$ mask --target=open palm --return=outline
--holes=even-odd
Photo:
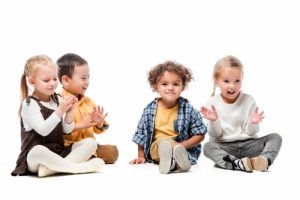
[[[260,108],[256,107],[255,112],[251,115],[250,122],[253,124],[257,124],[261,122],[263,121],[261,120],[263,120],[265,116],[264,115],[264,111],[260,112],[258,112],[259,109]]]
[[[217,112],[215,106],[212,105],[210,110],[209,108],[202,106],[200,109],[200,113],[201,113],[203,118],[204,118],[211,121],[216,121],[218,118]]]

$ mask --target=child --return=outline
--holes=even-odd
[[[243,66],[239,59],[233,56],[226,56],[218,61],[215,66],[213,71],[214,91],[207,107],[201,107],[200,111],[203,117],[208,120],[208,132],[211,140],[204,145],[204,154],[216,163],[216,165],[222,168],[234,170],[239,170],[247,172],[252,172],[252,170],[263,171],[267,171],[268,168],[274,161],[279,152],[282,141],[281,136],[276,133],[273,133],[260,138],[256,137],[259,130],[259,123],[264,119],[264,113],[259,111],[257,106],[253,97],[240,91],[243,78]],[[216,86],[220,88],[221,94],[214,96]]]
[[[69,53],[64,55],[56,61],[59,67],[59,71],[58,75],[60,83],[64,86],[59,94],[66,97],[72,95],[74,95],[78,100],[78,106],[74,112],[74,118],[75,126],[71,134],[65,136],[65,146],[68,146],[73,143],[81,140],[85,138],[91,138],[95,139],[94,133],[99,134],[104,132],[108,128],[108,124],[105,120],[107,113],[104,113],[103,107],[96,106],[94,102],[88,97],[84,95],[89,85],[89,67],[87,61],[78,55],[71,53]],[[99,145],[98,143],[97,147],[96,156],[103,159],[106,164],[110,164],[115,163],[118,158],[118,148],[114,145]]]
[[[204,139],[207,130],[198,111],[192,107],[188,100],[180,96],[182,91],[186,88],[192,77],[191,71],[182,65],[172,61],[167,61],[153,68],[149,73],[148,80],[152,89],[161,96],[153,100],[150,104],[145,107],[143,114],[140,120],[135,134],[132,141],[138,144],[138,158],[131,161],[130,164],[138,164],[147,162],[152,162],[159,163],[159,170],[161,174],[166,174],[177,169],[184,172],[189,170],[192,164],[196,164],[201,152],[201,146],[200,142]]]
[[[104,165],[102,159],[95,158],[87,161],[96,150],[96,144],[93,140],[89,139],[65,148],[64,146],[63,133],[70,133],[74,126],[73,119],[73,113],[77,103],[76,97],[71,96],[64,98],[60,98],[55,92],[57,85],[57,67],[47,55],[39,55],[29,58],[25,66],[24,72],[21,78],[21,91],[22,99],[20,108],[21,124],[21,152],[18,158],[16,168],[11,174],[14,176],[19,175],[38,174],[39,178],[59,172],[70,173],[80,173],[95,172],[101,170]],[[33,93],[29,96],[29,89],[27,82],[33,87]]]

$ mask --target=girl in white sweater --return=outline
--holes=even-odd
[[[259,123],[264,119],[264,113],[260,112],[252,96],[246,94],[241,91],[241,86],[243,78],[243,66],[239,59],[233,56],[226,56],[217,61],[213,71],[214,91],[211,98],[208,103],[207,107],[201,107],[200,111],[203,117],[208,120],[208,133],[211,140],[204,145],[204,155],[214,161],[216,165],[222,168],[250,172],[253,170],[262,171],[267,171],[268,167],[273,163],[280,150],[282,139],[279,134],[274,133],[258,138],[257,134],[259,130]],[[216,87],[219,87],[222,94],[214,95]]]

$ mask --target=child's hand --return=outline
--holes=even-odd
[[[86,114],[85,114],[81,121],[80,122],[76,124],[77,128],[82,129],[91,127],[96,125],[98,124],[94,122],[94,121],[96,117],[96,113],[94,112]]]
[[[133,160],[128,163],[130,164],[142,164],[146,163],[146,159],[144,157],[140,157],[138,158]]]
[[[105,121],[106,116],[107,118],[108,113],[105,113],[104,115],[104,108],[99,106],[96,109],[95,107],[93,112],[97,113],[96,114],[94,119],[93,120],[93,121],[96,125],[98,129],[101,129],[102,128]]]
[[[72,95],[73,96],[69,96],[65,98],[64,98],[62,102],[63,102],[62,105],[66,110],[65,113],[66,113],[65,118],[65,122],[69,124],[73,122],[73,116],[76,106],[77,108],[78,102],[78,101],[76,97]]]
[[[60,117],[62,117],[64,113],[65,113],[71,109],[77,101],[77,99],[73,96],[66,96],[68,97],[63,97],[60,102],[59,105],[56,110],[56,114]]]
[[[74,96],[72,95],[70,99],[72,105],[71,106],[69,109],[68,111],[67,109],[67,112],[71,112],[73,114],[78,105],[78,99]]]
[[[200,108],[200,112],[202,115],[202,117],[208,120],[212,121],[216,121],[218,118],[217,112],[215,106],[213,105],[210,107],[212,108],[210,111],[210,109],[203,106]]]
[[[261,120],[264,119],[264,111],[260,112],[260,113],[258,112],[259,108],[257,107],[256,106],[255,112],[251,115],[250,122],[252,124],[258,124],[263,121]]]

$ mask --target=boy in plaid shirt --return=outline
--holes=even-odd
[[[136,131],[133,137],[133,141],[138,145],[138,157],[130,162],[130,164],[139,164],[147,162],[159,163],[159,171],[163,174],[167,174],[172,171],[177,170],[184,172],[190,170],[192,164],[196,164],[201,152],[201,143],[204,139],[207,129],[203,121],[199,112],[184,98],[180,96],[182,92],[187,86],[188,83],[193,79],[191,71],[184,66],[173,61],[167,61],[154,67],[149,73],[148,80],[153,90],[158,93],[160,97],[155,99],[144,108],[143,114],[140,120]]]

